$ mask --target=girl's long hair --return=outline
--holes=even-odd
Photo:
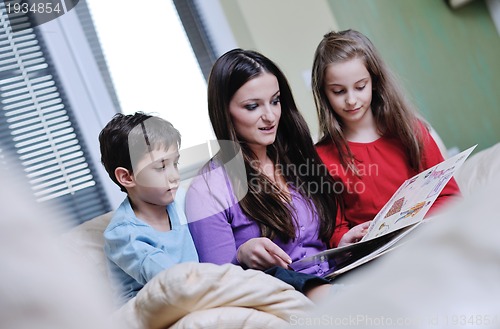
[[[209,116],[217,139],[233,141],[240,145],[244,160],[248,185],[249,191],[239,203],[244,213],[259,224],[262,236],[272,239],[279,236],[284,242],[295,239],[297,225],[293,209],[288,205],[287,197],[276,184],[258,170],[257,166],[252,165],[257,158],[244,141],[237,136],[230,114],[229,107],[230,102],[237,90],[250,80],[259,76],[266,72],[274,75],[278,81],[280,92],[281,114],[275,142],[267,148],[268,155],[285,179],[287,184],[291,184],[308,200],[311,211],[316,210],[320,221],[318,237],[327,242],[333,233],[337,209],[342,207],[339,195],[335,191],[335,182],[328,173],[316,151],[306,122],[297,108],[288,82],[281,70],[269,59],[257,52],[248,50],[234,49],[221,56],[212,67],[208,82],[208,102]],[[216,157],[221,161],[226,161],[234,156],[234,151],[222,147]],[[232,183],[237,186],[238,175],[234,175]]]
[[[330,140],[334,143],[338,150],[341,163],[345,166],[350,167],[354,165],[354,158],[343,132],[342,122],[331,106],[325,93],[325,70],[329,64],[340,63],[357,58],[363,61],[371,77],[373,90],[371,107],[378,130],[383,135],[399,139],[407,153],[410,168],[418,172],[422,169],[421,161],[423,149],[422,134],[419,121],[425,122],[418,118],[416,111],[406,98],[396,79],[384,62],[372,43],[368,38],[359,32],[351,30],[336,32],[330,32],[324,35],[315,52],[312,73],[312,89],[320,126],[320,142]]]

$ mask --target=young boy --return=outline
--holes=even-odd
[[[184,193],[178,190],[180,179],[178,168],[179,150],[181,139],[179,132],[169,122],[157,117],[138,112],[132,115],[117,114],[104,128],[99,135],[102,162],[111,179],[128,195],[118,208],[104,233],[105,244],[104,249],[108,260],[111,277],[119,284],[121,300],[125,301],[135,296],[140,289],[159,272],[176,264],[189,261],[198,262],[198,256],[189,230],[184,212]]]

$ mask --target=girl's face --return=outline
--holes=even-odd
[[[232,121],[236,132],[239,138],[245,141],[252,149],[265,147],[273,143],[275,140],[281,113],[280,92],[277,78],[272,74],[265,72],[247,82],[237,90],[230,102],[229,109]]]
[[[353,128],[368,123],[369,120],[373,120],[371,109],[372,93],[372,84],[371,77],[363,61],[359,58],[355,58],[344,62],[330,64],[326,67],[325,74],[324,85],[325,93],[331,106],[344,125],[348,128]]]

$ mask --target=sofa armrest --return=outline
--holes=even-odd
[[[466,197],[470,195],[482,187],[485,187],[495,176],[500,174],[500,143],[498,143],[473,155],[461,166],[455,175],[455,178],[461,190],[462,194]]]

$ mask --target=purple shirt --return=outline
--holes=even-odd
[[[194,178],[188,190],[186,197],[186,213],[190,231],[198,253],[200,262],[206,262],[218,264],[232,263],[237,265],[236,255],[238,247],[252,238],[261,237],[260,230],[258,223],[245,215],[237,202],[245,196],[246,186],[238,188],[239,192],[234,193],[230,180],[224,167],[218,166],[214,161],[210,161],[208,170],[206,167],[202,174]],[[295,261],[322,251],[326,250],[326,244],[318,238],[318,231],[319,219],[312,202],[308,206],[308,200],[295,190],[290,189],[292,199],[290,206],[294,208],[294,212],[298,224],[296,228],[296,238],[286,243],[278,238],[272,240]],[[320,276],[329,269],[328,263],[324,262],[318,265],[299,271]]]

